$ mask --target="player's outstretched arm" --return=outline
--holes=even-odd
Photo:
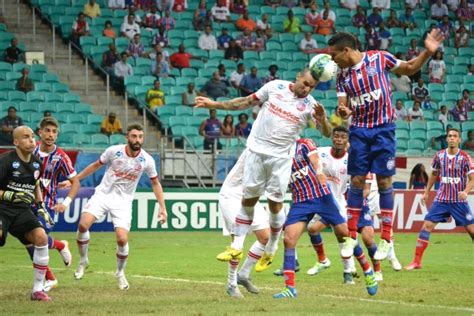
[[[259,105],[260,101],[254,98],[253,95],[251,95],[244,97],[240,97],[229,100],[223,101],[215,101],[206,97],[198,96],[195,100],[196,104],[195,107],[198,108],[202,107],[204,108],[213,109],[236,110],[241,110],[246,109],[252,106]]]
[[[167,212],[165,203],[164,199],[163,190],[158,178],[155,178],[151,180],[152,188],[156,198],[159,204],[160,209],[159,216],[161,224],[162,224],[166,223],[167,219]]]
[[[469,179],[466,185],[465,190],[458,193],[458,198],[461,200],[466,200],[468,196],[468,195],[472,190],[474,187],[474,174],[472,173],[468,175]]]
[[[433,170],[430,175],[428,181],[425,191],[423,196],[422,201],[426,206],[427,204],[428,199],[429,195],[429,191],[430,192],[438,177],[439,171],[437,170]]]
[[[322,134],[326,137],[330,137],[332,132],[332,126],[327,118],[325,109],[324,108],[320,103],[316,103],[313,107],[313,118],[318,124],[321,128],[321,130]]]
[[[433,29],[427,36],[425,40],[425,50],[418,55],[417,57],[406,62],[402,62],[398,68],[393,71],[396,73],[402,75],[412,75],[419,71],[428,60],[437,50],[445,39],[444,34],[438,29]]]
[[[71,188],[67,196],[62,202],[55,205],[51,208],[56,212],[60,212],[61,213],[65,211],[77,194],[79,190],[80,186],[80,181],[77,175],[67,181],[71,183]]]
[[[77,175],[78,181],[80,181],[84,179],[96,171],[104,165],[98,160],[96,162],[92,163],[83,170]]]

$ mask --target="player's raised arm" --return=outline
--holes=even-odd
[[[332,126],[327,118],[326,112],[324,108],[320,103],[316,103],[313,107],[313,118],[318,124],[321,128],[321,130],[322,134],[326,137],[330,137],[332,132]]]
[[[94,162],[89,165],[77,175],[78,181],[85,179],[87,177],[96,171],[104,165],[100,160],[100,159]]]
[[[237,110],[242,110],[262,103],[252,94],[245,97],[240,97],[225,101],[215,101],[206,97],[198,96],[195,100],[196,103],[195,107],[197,108],[201,107],[211,109]]]
[[[419,71],[428,60],[437,50],[445,39],[444,34],[438,29],[433,29],[428,35],[425,41],[425,50],[419,54],[416,58],[412,59],[409,61],[400,63],[399,67],[394,70],[395,74],[406,75],[410,76],[414,74]]]
[[[161,184],[158,179],[157,177],[150,180],[152,185],[152,188],[160,208],[159,215],[160,220],[161,224],[162,224],[166,223],[167,219],[167,211],[164,199],[163,190]]]

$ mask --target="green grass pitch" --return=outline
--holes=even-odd
[[[227,264],[219,262],[214,257],[227,245],[228,240],[216,232],[131,232],[130,237],[130,254],[126,271],[131,290],[123,292],[119,290],[113,273],[115,269],[115,242],[113,233],[96,233],[92,232],[90,246],[90,265],[83,280],[74,280],[73,273],[77,263],[77,251],[73,233],[55,233],[56,238],[69,240],[74,257],[73,267],[65,269],[56,250],[50,252],[51,264],[59,281],[59,286],[50,293],[54,301],[50,303],[30,302],[29,297],[32,278],[31,264],[26,252],[18,242],[10,236],[5,247],[0,250],[0,315],[25,314],[84,314],[88,315],[107,314],[168,314],[204,315],[277,314],[293,315],[302,314],[351,314],[470,315],[474,314],[474,299],[472,288],[474,277],[474,251],[472,242],[467,234],[433,234],[423,262],[423,270],[392,272],[388,262],[383,262],[384,280],[379,286],[379,293],[374,298],[367,295],[362,278],[351,286],[342,284],[342,268],[334,235],[324,232],[326,251],[332,262],[332,267],[316,276],[306,276],[305,271],[314,263],[315,257],[307,236],[303,235],[298,250],[302,271],[297,273],[296,284],[299,296],[292,300],[273,300],[272,295],[283,288],[283,278],[273,276],[272,271],[281,265],[282,244],[271,270],[259,274],[253,273],[253,280],[262,290],[259,295],[252,295],[241,288],[245,298],[241,300],[230,299],[225,293]],[[404,266],[412,260],[417,234],[396,234],[396,251],[401,262]],[[246,246],[253,242],[254,236],[249,236]]]

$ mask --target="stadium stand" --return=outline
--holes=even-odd
[[[170,77],[161,79],[161,89],[165,94],[166,104],[156,112],[165,131],[170,131],[174,136],[185,137],[200,150],[202,141],[191,126],[197,126],[204,116],[202,111],[181,105],[181,95],[189,82],[194,82],[198,91],[209,79],[220,63],[226,66],[228,75],[236,69],[236,62],[224,59],[222,51],[216,50],[207,51],[199,49],[197,42],[200,32],[191,29],[193,14],[198,5],[198,1],[188,1],[188,9],[182,13],[170,13],[176,21],[174,29],[167,31],[170,45],[162,50],[170,55],[177,51],[179,44],[185,44],[186,50],[200,60],[192,60],[190,68],[179,69],[173,68]],[[443,59],[446,65],[446,75],[444,84],[430,83],[431,109],[423,109],[425,122],[397,122],[399,139],[398,154],[403,155],[420,155],[431,150],[429,136],[440,135],[444,132],[437,119],[439,106],[445,104],[450,110],[460,98],[462,89],[474,90],[474,76],[467,75],[467,65],[474,62],[474,41],[467,47],[456,48],[453,39],[446,41]],[[0,96],[10,96],[20,107],[19,115],[24,117],[34,126],[38,111],[29,107],[28,102],[34,100],[43,102],[40,109],[52,109],[64,124],[79,124],[78,130],[84,133],[74,144],[76,138],[62,135],[61,145],[106,146],[105,140],[93,134],[90,127],[82,127],[83,123],[91,125],[90,117],[84,121],[73,118],[76,110],[87,111],[87,104],[81,104],[78,98],[67,91],[67,86],[59,82],[57,76],[47,73],[47,68],[37,69],[32,68],[32,77],[35,81],[35,92],[27,94],[24,101],[21,94],[1,94],[15,91],[10,81],[0,82]],[[310,55],[301,53],[298,48],[305,31],[313,30],[303,22],[307,11],[299,7],[293,9],[295,16],[302,21],[302,33],[284,33],[282,22],[287,17],[288,7],[273,8],[264,5],[264,0],[252,0],[247,8],[251,19],[257,21],[263,13],[268,13],[273,35],[267,40],[263,51],[245,51],[243,62],[247,68],[257,66],[263,75],[268,65],[277,62],[281,79],[293,80],[297,72],[307,64]],[[103,36],[103,27],[106,21],[110,21],[116,34],[120,34],[120,27],[127,14],[127,10],[108,10],[106,1],[98,0],[103,15],[94,19],[87,18],[90,28],[90,35],[81,37],[80,44],[83,56],[90,59],[96,67],[102,65],[102,53],[108,50],[109,43],[115,43],[119,53],[126,50],[130,41],[122,36],[114,39]],[[65,41],[69,41],[72,26],[84,4],[85,0],[32,0],[32,5],[38,9],[45,18],[50,19]],[[144,57],[128,58],[128,63],[132,66],[134,75],[126,78],[124,83],[129,98],[135,101],[139,109],[146,107],[145,94],[152,87],[154,78],[150,72],[152,60]],[[387,49],[393,53],[407,54],[411,38],[417,39],[419,47],[423,45],[420,38],[430,25],[439,23],[429,18],[429,1],[422,1],[423,8],[415,8],[414,14],[418,28],[413,30],[396,27],[389,28],[392,38],[392,45]],[[336,13],[337,17],[335,24],[336,30],[350,32],[356,35],[365,47],[365,29],[351,26],[354,13],[340,6],[338,1],[330,1],[331,7]],[[328,117],[337,105],[333,80],[330,85],[331,91],[324,92],[317,90],[312,94],[328,108]],[[217,37],[225,27],[235,39],[241,34],[233,24],[239,15],[232,14],[229,23],[212,23],[213,33]],[[151,39],[157,34],[157,29],[148,30],[142,27],[142,41],[146,52],[152,52]],[[0,78],[15,78],[21,67],[0,64]],[[301,135],[312,138],[321,145],[327,144],[314,129],[308,128]],[[398,17],[404,13],[404,1],[392,1],[391,8],[395,10]],[[411,98],[409,94],[394,92],[393,99],[403,99],[407,111]],[[324,48],[330,36],[312,35],[320,48]],[[371,8],[368,1],[360,1],[361,5],[367,13]],[[224,148],[237,148],[236,142],[229,140]],[[12,37],[0,35],[0,45]],[[473,125],[461,124],[463,134]],[[136,14],[143,17],[147,10],[137,10]],[[421,75],[429,84],[429,76],[423,71]],[[221,111],[217,116],[221,119],[228,113]],[[471,30],[474,26],[472,21],[465,21]],[[388,18],[388,11],[382,11],[383,19]],[[449,13],[453,23],[456,19],[454,12]],[[237,122],[238,113],[229,113]],[[231,98],[238,94],[232,89]],[[75,104],[74,108],[62,104]],[[321,8],[323,1],[317,1]],[[247,114],[252,117],[250,109]]]

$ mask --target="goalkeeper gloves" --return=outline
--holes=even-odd
[[[55,225],[54,219],[50,216],[49,212],[45,209],[45,206],[43,202],[37,204],[37,212],[38,216],[42,217],[47,225],[48,227],[46,228],[50,228]]]
[[[4,191],[1,197],[2,200],[8,201],[14,203],[24,203],[29,205],[33,203],[35,198],[32,194],[25,192],[5,191]]]

